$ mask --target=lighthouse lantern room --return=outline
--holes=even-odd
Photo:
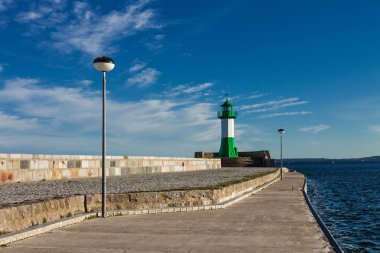
[[[221,120],[221,143],[219,153],[219,157],[238,157],[238,151],[236,145],[235,147],[234,132],[234,119],[238,116],[237,112],[233,110],[233,104],[229,102],[228,97],[226,97],[226,101],[221,105],[223,111],[219,112],[218,111],[218,116]]]

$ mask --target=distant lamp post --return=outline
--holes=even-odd
[[[106,72],[111,71],[115,67],[115,63],[113,59],[109,57],[105,56],[101,56],[96,58],[93,62],[94,68],[102,73],[103,80],[102,81],[103,86],[102,87],[102,144],[102,217],[106,217],[106,164],[105,166],[106,158]]]
[[[283,129],[278,129],[277,132],[279,133],[280,137],[280,150],[281,160],[280,177],[281,181],[283,178],[283,135],[285,132],[285,130]]]

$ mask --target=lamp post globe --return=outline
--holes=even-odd
[[[113,59],[109,57],[105,56],[101,56],[94,59],[93,64],[94,68],[99,71],[104,72],[108,72],[114,69],[115,65],[115,63]]]
[[[111,58],[106,56],[102,56],[96,58],[93,62],[94,68],[102,73],[102,85],[103,83],[102,90],[102,213],[102,217],[107,217],[106,208],[106,72],[113,70],[115,66],[115,61]]]
[[[283,178],[283,139],[282,137],[285,132],[285,130],[281,128],[276,131],[279,133],[280,137],[280,150],[281,160],[280,177],[281,181]]]

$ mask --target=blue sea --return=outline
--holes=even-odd
[[[330,162],[322,163],[301,163],[297,162],[284,164],[287,168],[294,169],[305,174],[308,180],[308,194],[312,204],[342,249],[347,253],[380,253],[380,162],[341,162],[337,161],[334,163]]]

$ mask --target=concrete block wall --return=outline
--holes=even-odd
[[[37,155],[27,154],[0,154],[0,183],[24,182],[59,179],[67,179],[93,177],[101,177],[101,156],[69,155],[45,155],[41,154]],[[213,169],[217,169],[221,167],[221,163],[220,159],[175,158],[174,157],[118,156],[106,156],[106,172],[107,176],[117,176],[133,174],[146,173],[179,172]]]

